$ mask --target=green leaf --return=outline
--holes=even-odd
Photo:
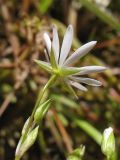
[[[103,10],[102,10],[98,7],[97,6],[97,5],[90,0],[79,0],[80,3],[90,11],[92,12],[99,18],[103,21],[108,24],[114,29],[118,31],[120,31],[120,24],[117,19],[110,14],[106,12]]]
[[[53,2],[53,0],[39,0],[39,4],[38,7],[39,11],[43,14],[46,13],[48,9],[49,9]]]
[[[71,99],[61,95],[53,94],[52,96],[53,100],[54,98],[56,102],[62,103],[70,108],[74,108],[73,109],[80,107]]]
[[[50,64],[46,62],[39,60],[34,60],[35,62],[36,63],[43,69],[49,72],[50,73],[52,73],[52,68]]]
[[[63,114],[59,112],[58,114],[59,118],[64,126],[68,126],[69,123],[67,119]]]
[[[79,119],[74,119],[74,123],[81,128],[92,138],[97,142],[95,143],[99,143],[97,144],[101,145],[102,138],[102,134],[95,128],[89,123],[87,121]]]

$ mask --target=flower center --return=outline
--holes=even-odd
[[[60,77],[63,76],[61,69],[62,68],[56,68],[58,69],[53,69],[53,73]]]

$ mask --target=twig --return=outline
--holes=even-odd
[[[63,138],[63,140],[66,146],[68,152],[71,153],[73,150],[72,146],[72,142],[65,128],[61,122],[55,110],[52,109],[53,115],[54,113],[54,118],[58,127],[59,127],[59,129]]]
[[[11,69],[9,68],[14,68],[15,66],[15,64],[13,63],[0,63],[0,68]]]
[[[46,115],[47,123],[48,128],[49,127],[52,134],[57,144],[61,151],[63,151],[63,145],[61,139],[61,137],[55,125],[56,124],[52,124],[54,123],[53,120],[53,112],[50,111],[52,110],[49,110],[47,116]]]
[[[103,42],[97,44],[95,48],[101,48],[110,47],[116,45],[120,45],[120,38],[112,38],[114,39],[107,40]]]
[[[8,95],[5,99],[3,103],[0,108],[0,117],[1,117],[7,108],[10,102],[11,102],[11,98],[12,98],[15,92],[15,91],[19,89],[23,82],[27,77],[28,76],[28,72],[25,73],[27,74],[23,74],[21,81],[17,81],[14,86],[13,89],[14,90],[10,93]]]
[[[12,93],[9,93],[3,103],[0,108],[0,118],[4,112],[7,108],[7,107],[11,101],[12,98],[14,94],[14,92],[10,92]]]

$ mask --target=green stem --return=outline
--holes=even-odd
[[[111,160],[113,159],[109,156],[107,156],[107,160]]]
[[[40,93],[37,100],[34,108],[30,117],[30,119],[27,127],[24,136],[23,134],[23,138],[22,143],[26,138],[28,133],[33,121],[34,115],[39,105],[40,104],[45,92],[52,84],[56,79],[58,77],[55,75],[53,75],[49,80]]]
[[[107,160],[117,160],[118,159],[117,156],[117,152],[118,151],[114,152],[112,156],[107,156]]]
[[[15,160],[19,160],[21,159],[17,156],[16,155]]]
[[[44,135],[42,131],[41,130],[38,134],[38,142],[41,149],[42,153],[45,153],[46,149],[46,143],[44,137]]]
[[[49,80],[42,90],[38,96],[38,98],[36,102],[35,106],[30,117],[30,119],[26,128],[24,135],[22,135],[21,140],[21,145],[25,140],[26,138],[31,126],[32,126],[34,118],[34,115],[41,102],[44,95],[44,94],[49,87],[54,83],[57,77],[56,75],[53,75]],[[17,154],[15,157],[15,160],[20,160],[21,159]]]

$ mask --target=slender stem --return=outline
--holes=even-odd
[[[49,80],[40,93],[37,100],[34,108],[30,117],[30,119],[27,127],[25,132],[23,136],[23,142],[25,140],[27,135],[29,131],[29,129],[31,126],[33,121],[34,115],[38,107],[41,102],[42,99],[45,92],[52,84],[56,79],[58,77],[55,75],[53,75]]]
[[[17,156],[16,155],[15,160],[19,160],[21,159]]]
[[[112,156],[107,156],[107,160],[117,160],[117,152],[114,152]]]
[[[107,160],[112,160],[109,155],[108,157],[107,155]]]
[[[30,118],[29,122],[27,126],[24,134],[21,138],[22,138],[21,143],[22,144],[25,140],[29,131],[29,130],[33,123],[34,117],[34,115],[36,111],[39,106],[44,95],[44,94],[49,87],[54,83],[57,77],[56,75],[53,75],[49,80],[42,90],[38,96],[38,98],[36,102],[35,107],[34,107],[31,115]],[[15,160],[20,160],[19,156],[17,154],[15,157]]]

